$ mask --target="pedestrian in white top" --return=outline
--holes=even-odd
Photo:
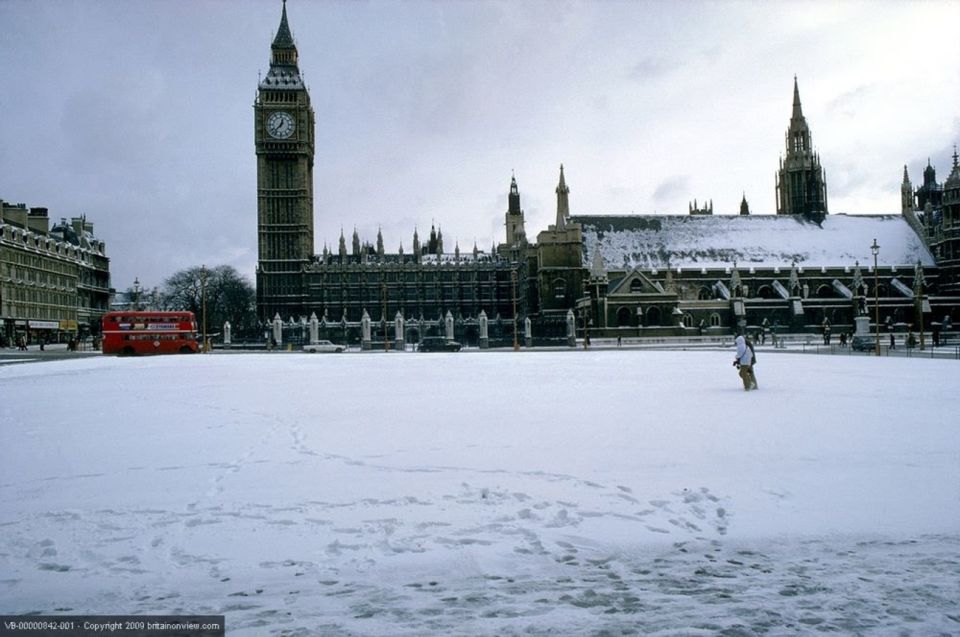
[[[754,374],[753,368],[756,362],[756,358],[753,348],[753,344],[742,335],[738,335],[735,340],[736,348],[736,355],[733,365],[738,368],[740,376],[743,382],[745,391],[758,389],[756,378]]]

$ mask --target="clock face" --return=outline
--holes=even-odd
[[[295,120],[289,113],[282,111],[276,111],[269,115],[266,125],[267,132],[273,137],[279,139],[285,139],[291,136],[295,129]]]

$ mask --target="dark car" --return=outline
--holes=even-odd
[[[461,347],[460,343],[440,337],[425,337],[420,342],[417,349],[422,352],[455,352],[460,351]]]
[[[876,340],[873,336],[855,335],[851,342],[851,346],[854,351],[873,351],[876,347]]]

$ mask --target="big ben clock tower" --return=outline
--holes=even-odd
[[[271,47],[270,69],[260,82],[255,105],[255,139],[257,162],[258,217],[258,248],[257,293],[258,314],[261,320],[271,320],[278,312],[284,320],[304,314],[305,302],[302,270],[313,255],[313,197],[314,115],[307,90],[300,74],[297,49],[289,28],[284,0],[281,22]]]

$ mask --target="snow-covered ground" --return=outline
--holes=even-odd
[[[429,354],[395,353],[213,355],[123,359],[104,357],[0,367],[0,613],[225,613],[229,634],[364,635],[659,634],[960,633],[960,365],[958,361],[759,353],[759,392],[743,392],[729,352],[581,351]]]

